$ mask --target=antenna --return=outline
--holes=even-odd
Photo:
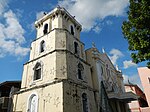
[[[46,15],[48,13],[45,12],[42,14]]]
[[[95,48],[96,48],[95,42],[92,42],[92,47]]]
[[[132,84],[129,79],[128,77],[128,84]]]

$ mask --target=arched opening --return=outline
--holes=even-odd
[[[74,29],[73,25],[70,25],[70,30],[72,35],[74,35]]]
[[[45,24],[44,27],[43,33],[46,34],[48,33],[48,24]]]
[[[79,54],[79,47],[77,42],[74,42],[74,50],[75,54]]]
[[[34,70],[34,80],[42,79],[41,78],[41,64],[39,62],[35,65]]]
[[[110,77],[110,72],[108,64],[106,64],[106,69],[107,77]]]
[[[40,53],[43,52],[44,52],[45,48],[45,41],[41,41],[40,46]]]
[[[36,94],[32,94],[29,99],[28,108],[27,112],[37,112],[38,108],[38,96]]]
[[[83,80],[83,74],[84,68],[82,64],[80,62],[78,65],[78,79]]]
[[[82,95],[82,100],[83,108],[83,112],[88,112],[88,106],[87,95],[88,94],[84,93]]]

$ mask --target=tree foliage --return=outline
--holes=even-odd
[[[128,49],[132,51],[131,56],[133,60],[133,62],[138,63],[143,61],[147,61],[147,65],[150,69],[150,0],[130,0],[130,4],[128,14],[128,20],[123,22],[122,29],[124,36],[125,39],[127,39],[128,43],[129,44]]]

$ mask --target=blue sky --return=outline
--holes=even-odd
[[[34,28],[34,22],[43,15],[43,12],[49,12],[58,5],[65,7],[82,25],[83,29],[81,33],[81,39],[85,44],[85,49],[92,47],[92,42],[94,42],[96,46],[101,52],[103,47],[116,67],[117,64],[122,71],[125,79],[130,78],[131,82],[139,84],[138,78],[137,67],[140,66],[145,66],[144,63],[136,65],[137,64],[132,63],[130,56],[131,51],[128,51],[128,43],[123,37],[121,29],[122,21],[127,20],[127,16],[126,12],[129,4],[127,0],[67,0],[63,1],[63,0],[58,1],[54,0],[0,0],[0,59],[0,82],[8,80],[21,80],[23,68],[23,64],[28,61],[29,57],[29,48],[31,43],[36,37],[36,32]]]

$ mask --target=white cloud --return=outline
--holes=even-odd
[[[138,85],[143,91],[143,88],[140,80],[140,78],[138,74],[136,74],[131,76],[125,75],[123,75],[124,80],[124,84],[129,84],[130,81],[130,83]],[[129,80],[129,82],[127,81]]]
[[[35,23],[34,22],[32,23],[27,25],[27,28],[31,30],[29,31],[33,32],[35,29]]]
[[[126,69],[130,67],[136,67],[138,65],[134,63],[133,64],[132,60],[127,61],[126,59],[123,63],[124,67],[124,69]]]
[[[5,9],[8,5],[8,0],[0,0],[0,16],[5,10]]]
[[[112,21],[108,20],[106,22],[107,25],[112,25],[114,23]]]
[[[102,30],[101,27],[97,26],[96,25],[93,29],[93,32],[94,30],[97,34],[98,33]]]
[[[44,15],[44,11],[39,11],[41,12],[37,12],[36,15],[36,20],[37,20],[43,17]]]
[[[124,56],[124,55],[120,50],[116,49],[113,49],[109,52],[110,56],[109,57],[113,64],[116,65],[117,61],[119,58]]]
[[[9,54],[12,55],[21,57],[27,55],[28,51],[29,53],[29,48],[22,47],[22,44],[26,42],[25,40],[24,33],[25,32],[23,28],[19,22],[19,21],[16,14],[11,10],[7,10],[7,8],[5,7],[4,6],[6,6],[8,7],[8,2],[6,2],[3,0],[1,1],[0,2],[0,6],[1,12],[0,10],[2,21],[3,19],[3,24],[0,20],[0,57],[3,57]],[[3,6],[2,6],[3,4],[5,5]]]
[[[25,42],[25,39],[23,35],[24,34],[24,30],[20,24],[14,13],[10,10],[8,12],[4,13],[4,17],[6,22],[4,32],[7,38],[10,39],[15,39],[17,42],[21,43]]]
[[[63,1],[59,1],[58,5],[65,7],[69,12],[75,16],[76,16],[76,19],[83,25],[83,29],[84,31],[88,31],[92,29],[96,26],[98,22],[97,20],[101,21],[102,20],[108,16],[122,16],[126,12],[125,9],[128,6],[129,2],[128,0],[65,0]]]

